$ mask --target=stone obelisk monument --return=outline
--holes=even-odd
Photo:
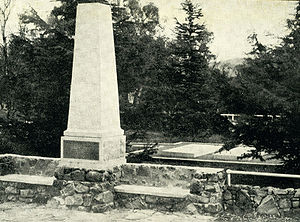
[[[125,138],[124,133],[120,126],[119,104],[116,67],[114,47],[111,9],[109,5],[97,3],[81,3],[77,7],[74,53],[69,112],[67,129],[61,139],[61,158],[88,160],[92,160],[97,161],[102,164],[112,163],[117,164],[125,163]]]

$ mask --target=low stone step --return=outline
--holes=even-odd
[[[21,183],[30,184],[41,185],[52,186],[55,179],[54,177],[50,177],[33,175],[29,175],[13,174],[7,174],[9,175],[0,176],[0,181],[8,182]]]
[[[161,197],[178,198],[184,198],[190,193],[190,189],[184,189],[177,187],[152,187],[148,186],[130,185],[119,185],[114,188],[117,193],[137,194],[144,195],[148,195]]]
[[[51,177],[33,175],[7,174],[9,175],[0,176],[0,185],[2,189],[0,192],[0,201],[12,201],[14,202],[19,201],[27,203],[36,203],[45,204],[48,200],[54,196],[58,196],[60,193],[58,188],[53,185],[55,178]]]
[[[115,202],[116,206],[121,207],[132,209],[154,209],[166,211],[181,211],[187,208],[187,198],[185,198],[189,195],[189,191],[190,190],[176,187],[153,187],[137,185],[120,185],[115,187],[115,191],[116,193],[115,198]]]

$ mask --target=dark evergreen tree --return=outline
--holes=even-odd
[[[288,26],[290,33],[282,39],[282,43],[275,48],[269,48],[261,44],[258,40],[255,34],[251,36],[253,43],[253,49],[245,63],[240,66],[235,88],[237,93],[242,102],[239,102],[239,112],[243,114],[239,122],[234,128],[232,139],[226,144],[225,148],[230,148],[237,144],[242,143],[256,148],[249,156],[257,158],[262,158],[262,152],[270,153],[274,158],[281,159],[286,165],[286,170],[293,172],[299,172],[300,166],[300,141],[299,137],[300,133],[300,76],[299,72],[300,68],[300,2],[299,0],[294,19],[288,20]],[[260,117],[254,115],[264,115]]]
[[[70,83],[72,70],[73,44],[73,38],[75,31],[75,21],[77,0],[61,0],[61,5],[53,10],[47,22],[41,19],[34,9],[21,16],[21,26],[20,33],[11,37],[8,46],[8,75],[1,76],[0,83],[3,107],[0,113],[1,152],[11,152],[25,154],[32,154],[48,156],[58,156],[60,148],[60,138],[67,125]],[[162,59],[158,60],[154,57],[160,58],[164,57],[158,52],[165,46],[162,38],[154,38],[154,33],[158,23],[158,10],[152,3],[141,8],[136,0],[129,0],[125,9],[112,6],[116,44],[117,68],[119,80],[119,87],[121,94],[121,111],[125,109],[123,104],[128,103],[127,93],[131,92],[142,91],[136,96],[141,97],[152,81],[158,81]],[[105,2],[100,0],[96,2]]]
[[[169,90],[171,95],[167,99],[169,119],[170,119],[168,128],[175,134],[183,136],[190,135],[192,140],[196,140],[209,135],[213,132],[214,121],[218,122],[221,118],[216,114],[218,103],[216,98],[218,94],[214,85],[213,85],[217,79],[217,76],[221,76],[221,73],[214,69],[209,65],[214,56],[210,51],[208,46],[214,35],[207,30],[205,25],[202,20],[203,16],[201,9],[198,5],[194,5],[190,0],[186,0],[182,5],[182,10],[186,13],[185,21],[181,23],[180,21],[176,20],[176,29],[175,27],[176,38],[170,45],[171,51],[169,75]]]

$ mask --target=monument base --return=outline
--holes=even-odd
[[[125,163],[125,154],[126,144],[124,135],[119,136],[105,137],[81,137],[65,136],[61,137],[61,159],[84,160],[80,162],[91,161],[96,161],[97,164],[107,164],[110,162]]]
[[[104,162],[106,163],[102,163],[99,161],[92,160],[78,159],[72,159],[64,158],[59,161],[58,167],[76,168],[94,170],[112,170],[115,168],[114,167],[122,165],[126,163],[126,160],[124,156],[123,158],[115,159]]]

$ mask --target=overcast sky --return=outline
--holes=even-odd
[[[261,41],[268,44],[277,44],[276,37],[283,36],[286,32],[286,19],[292,17],[296,3],[295,1],[261,0],[193,0],[193,2],[200,5],[203,10],[205,24],[207,25],[208,30],[214,32],[214,40],[211,46],[211,51],[218,56],[218,60],[222,61],[230,59],[239,58],[243,57],[251,48],[250,44],[247,41],[247,36],[255,31],[258,34]],[[180,3],[184,0],[139,0],[144,4],[152,1],[159,9],[161,23],[165,30],[166,35],[171,36],[175,24],[174,17],[176,17],[180,20],[184,19],[184,14],[180,9]],[[14,4],[7,31],[10,32],[16,32],[18,25],[18,18],[17,14],[21,13],[30,6],[37,10],[42,17],[46,18],[56,3],[54,0],[14,0]]]

